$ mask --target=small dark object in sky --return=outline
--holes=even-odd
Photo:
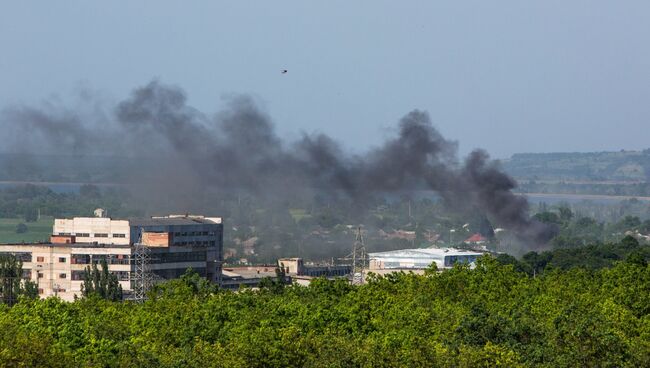
[[[282,70],[282,74],[286,74],[288,71],[289,70]]]

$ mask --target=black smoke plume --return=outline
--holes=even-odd
[[[128,158],[143,165],[127,175],[125,179],[143,186],[148,194],[155,193],[169,201],[201,201],[199,193],[207,188],[217,188],[221,190],[241,190],[258,195],[289,196],[301,191],[337,196],[344,195],[356,203],[362,204],[373,195],[426,189],[435,191],[449,207],[461,212],[482,211],[497,225],[513,231],[530,246],[545,244],[554,234],[554,230],[529,218],[527,200],[512,193],[515,181],[499,169],[483,150],[474,151],[461,164],[457,157],[457,144],[444,138],[433,126],[427,113],[415,109],[400,120],[396,137],[362,155],[350,155],[335,141],[324,135],[305,135],[298,142],[286,143],[275,134],[270,118],[246,96],[230,98],[225,109],[214,116],[209,116],[187,105],[185,93],[181,89],[154,81],[145,86],[134,90],[130,97],[107,110],[92,103],[92,108],[68,110],[50,106],[43,108],[15,107],[4,110],[0,118],[4,133],[16,137],[14,149],[37,147],[43,152],[72,155],[114,155]],[[177,210],[188,209],[188,203],[182,203]]]

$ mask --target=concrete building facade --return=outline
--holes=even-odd
[[[6,244],[0,245],[0,254],[12,254],[23,262],[23,278],[33,280],[38,286],[39,295],[44,298],[55,295],[60,297],[64,300],[73,301],[75,294],[81,297],[81,286],[86,268],[93,263],[98,263],[103,259],[107,260],[109,271],[116,276],[124,291],[128,292],[131,288],[131,274],[132,268],[130,264],[131,254],[131,247],[127,245],[106,245],[63,243],[44,243],[40,244]]]
[[[83,243],[115,244],[120,245],[127,245],[131,244],[131,228],[128,220],[112,220],[111,218],[93,217],[77,217],[72,219],[55,219],[53,227],[52,235],[69,236],[75,236],[76,242]]]
[[[167,239],[165,243],[171,253],[183,253],[185,249],[205,247],[206,253],[206,266],[197,270],[201,275],[216,283],[220,281],[223,258],[223,229],[222,218],[193,215],[170,215],[139,219],[117,220],[100,217],[78,217],[71,219],[55,219],[52,232],[54,236],[74,237],[74,242],[115,245],[132,245],[142,240],[143,236],[147,236],[146,242],[152,243],[155,236],[158,242],[163,238]]]
[[[338,277],[346,277],[351,273],[352,267],[351,265],[340,265],[318,264],[306,264],[302,258],[282,258],[277,261],[279,267],[283,268],[287,275],[300,276],[333,278]]]
[[[116,276],[127,295],[132,289],[134,243],[139,241],[148,248],[151,256],[150,269],[159,279],[170,279],[177,278],[190,268],[213,282],[221,283],[223,238],[223,228],[222,219],[217,217],[189,216],[166,216],[146,219],[114,220],[107,218],[90,218],[56,219],[53,228],[53,233],[49,243],[17,244],[0,244],[0,254],[12,254],[23,262],[24,277],[37,283],[41,297],[56,295],[65,300],[73,300],[75,295],[80,296],[84,275],[86,268],[103,260],[107,262],[109,271]]]

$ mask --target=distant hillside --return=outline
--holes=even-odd
[[[145,176],[160,170],[167,170],[169,166],[164,157],[134,158],[99,155],[60,155],[34,154],[0,153],[0,182],[22,181],[27,182],[83,183],[124,183],[129,181],[130,176],[135,175]]]
[[[521,181],[525,182],[530,180],[555,182],[559,181],[572,182],[635,182],[650,181],[650,148],[642,151],[599,152],[587,153],[525,153],[512,155],[511,159],[502,161],[504,169],[511,175]]]

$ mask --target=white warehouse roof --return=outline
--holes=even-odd
[[[409,249],[381,252],[369,253],[369,259],[380,262],[382,268],[427,268],[431,263],[436,262],[438,268],[447,268],[451,266],[457,261],[465,261],[472,262],[484,253],[469,251],[453,248],[424,248],[420,249]]]

